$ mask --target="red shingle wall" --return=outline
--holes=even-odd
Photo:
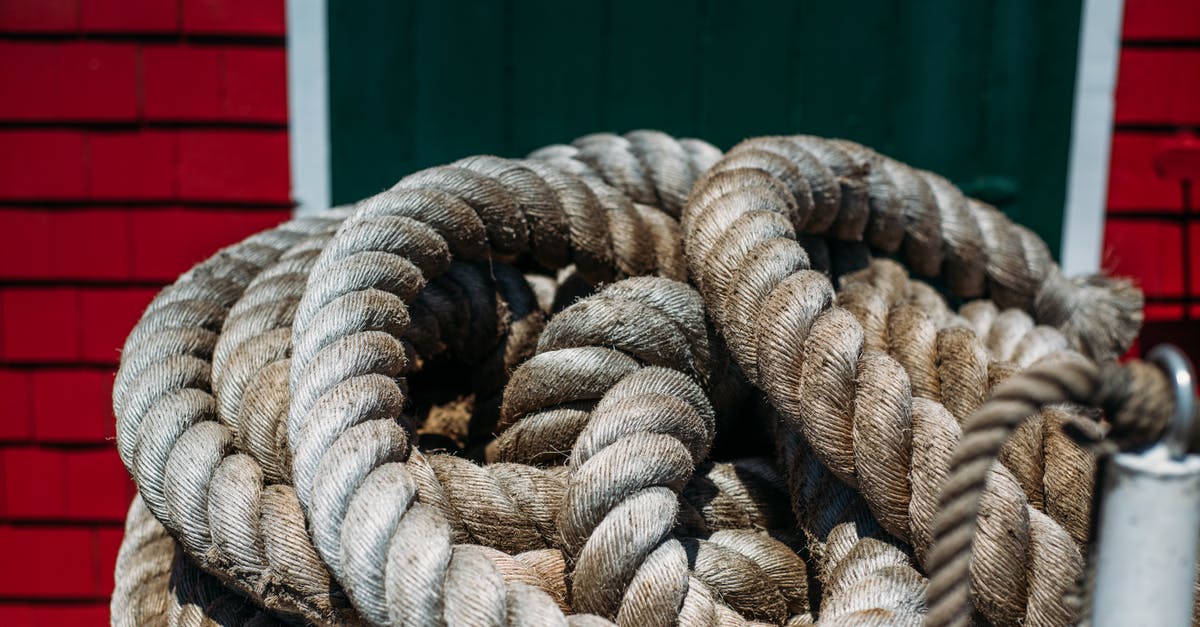
[[[290,212],[287,149],[284,0],[0,0],[0,400],[0,556],[0,625],[106,624],[113,565],[122,532],[122,517],[134,489],[114,450],[110,392],[119,348],[141,311],[160,287],[220,247],[286,219]]]
[[[1155,157],[1183,129],[1200,129],[1200,3],[1195,0],[1126,0],[1123,37],[1118,78],[1104,257],[1106,270],[1138,279],[1147,296],[1148,333],[1154,333],[1153,341],[1170,340],[1193,348],[1195,339],[1187,324],[1173,324],[1185,318],[1200,319],[1200,220],[1185,219],[1183,193],[1180,181],[1161,178],[1155,170]],[[1192,208],[1200,208],[1200,180],[1191,190]],[[1185,229],[1191,234],[1191,251],[1184,247]],[[1188,264],[1191,285],[1185,285]],[[1162,335],[1153,329],[1172,329]]]

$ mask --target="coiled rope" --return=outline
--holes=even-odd
[[[144,568],[146,575],[119,578],[113,622],[226,620],[222,616],[329,623],[448,624],[919,624],[925,619],[925,572],[938,612],[944,559],[934,546],[947,510],[937,499],[967,420],[997,385],[1029,368],[1089,363],[1123,351],[1140,323],[1140,294],[1126,283],[1102,277],[1065,279],[1038,238],[944,181],[851,143],[804,136],[748,139],[725,155],[703,142],[637,130],[624,136],[601,134],[537,151],[527,160],[474,157],[407,176],[389,190],[349,207],[287,223],[222,251],[159,294],[128,338],[114,389],[120,455],[139,486],[120,569]],[[1061,424],[1082,425],[1080,408],[1048,408],[1003,449],[982,492],[977,559],[957,583],[974,591],[967,604],[995,624],[1064,624],[1080,615],[1069,594],[1081,572],[1094,458],[1061,431]],[[936,291],[884,256],[895,253],[918,274],[941,276],[959,298],[990,296],[953,310]]]

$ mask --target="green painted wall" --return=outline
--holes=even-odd
[[[624,131],[647,127],[706,139],[725,149],[747,136],[801,132],[854,139],[915,165],[943,173],[974,194],[1002,205],[1014,218],[1036,229],[1056,251],[1060,240],[1081,1],[993,0],[731,1],[571,0],[330,0],[329,9],[331,138],[334,201],[346,202],[377,192],[411,171],[477,153],[520,156],[540,146],[600,130]]]

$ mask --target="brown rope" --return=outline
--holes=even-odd
[[[1170,395],[1162,393],[1165,388],[1165,377],[1153,367],[1136,362],[1125,368],[1111,364],[1101,367],[1083,361],[1069,361],[1038,366],[999,385],[988,402],[972,415],[965,425],[962,439],[956,450],[941,494],[939,511],[935,523],[934,544],[926,564],[933,576],[929,590],[929,625],[967,625],[970,618],[970,570],[985,567],[981,561],[972,559],[980,517],[982,497],[992,466],[1010,435],[1030,416],[1047,406],[1063,403],[1076,403],[1110,408],[1111,432],[1115,441],[1133,443],[1156,439],[1164,430],[1174,407]]]
[[[865,270],[843,277],[837,303],[855,315],[864,329],[864,346],[890,354],[905,367],[912,383],[913,395],[945,404],[960,422],[971,414],[995,385],[1041,359],[1074,358],[1060,332],[1048,326],[1035,326],[1029,316],[1016,308],[999,312],[991,301],[975,301],[962,308],[961,317],[948,310],[940,299],[927,296],[928,285],[909,279],[904,271],[890,261],[876,260]],[[1060,406],[1048,408],[1022,427],[1001,451],[1000,461],[1013,473],[1030,503],[1063,525],[1081,547],[1087,542],[1092,500],[1092,479],[1095,473],[1095,454],[1065,434],[1062,426],[1091,424],[1081,408]],[[985,344],[975,338],[988,338]]]
[[[1126,342],[1138,298],[1113,282],[1061,280],[1039,240],[932,174],[915,171],[852,143],[803,136],[749,140],[723,156],[705,143],[642,130],[622,136],[601,134],[542,149],[523,162],[479,156],[409,175],[387,192],[319,218],[295,221],[222,252],[160,294],[130,336],[114,390],[119,448],[151,511],[192,561],[220,582],[214,589],[195,571],[175,581],[197,600],[175,612],[199,621],[219,615],[220,598],[246,598],[278,617],[316,622],[519,624],[736,624],[916,624],[922,620],[924,582],[913,563],[930,564],[937,496],[963,421],[980,407],[989,388],[1027,366],[1082,350],[1104,355]],[[1091,479],[1091,458],[1058,428],[1079,423],[1075,410],[1049,409],[1004,452],[983,499],[981,570],[972,570],[979,610],[993,622],[1065,621],[1072,615],[1058,594],[1074,581],[1086,532],[1086,493],[1071,488]],[[941,274],[960,295],[992,295],[953,313],[937,293],[880,254],[899,253],[918,273]],[[1114,436],[1135,441],[1154,429],[1119,422]],[[785,478],[746,455],[775,455]],[[1084,294],[1101,302],[1095,309],[1069,305]]]
[[[935,450],[951,451],[958,439],[958,421],[913,400],[901,365],[886,355],[865,350],[867,335],[851,314],[831,304],[833,292],[824,276],[808,270],[808,256],[794,241],[794,207],[806,206],[793,193],[802,187],[782,182],[799,179],[778,167],[781,177],[727,175],[717,183],[698,182],[684,214],[685,248],[690,268],[714,319],[747,377],[761,388],[792,429],[801,433],[824,464],[840,479],[860,489],[875,516],[888,531],[913,543],[919,557],[927,550],[941,475],[929,465],[937,459],[917,459]],[[981,608],[995,622],[1019,621],[1027,612],[1063,615],[1062,601],[1054,593],[1056,582],[1073,581],[1083,561],[1064,528],[1029,507],[1024,494],[1010,473],[992,490],[996,514],[983,522],[995,546],[996,569],[981,572]],[[947,329],[943,353],[976,367],[953,369],[976,375],[958,389],[947,388],[962,405],[949,404],[964,416],[980,402],[988,377],[982,350],[973,350],[968,330]],[[791,201],[777,194],[781,187],[793,190]],[[1047,547],[1039,554],[1029,553],[1028,546]],[[723,170],[723,159],[705,177]],[[776,139],[770,145],[799,146]]]
[[[167,531],[145,507],[140,497],[135,496],[126,518],[125,535],[119,552],[115,569],[115,586],[110,603],[112,624],[116,627],[168,626],[173,627],[214,627],[220,625],[248,625],[266,627],[284,624],[271,614],[240,595],[222,586],[219,581],[193,565]]]

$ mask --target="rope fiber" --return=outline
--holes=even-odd
[[[118,564],[113,624],[636,625],[1018,625],[1062,625],[1078,621],[1098,445],[1130,447],[1159,437],[1172,406],[1162,374],[1142,362],[1116,365],[1141,325],[1141,294],[1126,281],[1101,276],[1065,278],[1038,237],[934,174],[912,168],[852,142],[805,136],[751,138],[725,153],[701,141],[638,130],[624,135],[595,134],[515,160],[480,155],[411,174],[375,196],[252,236],[193,268],[154,299],[126,341],[113,391],[118,453],[138,486]]]

